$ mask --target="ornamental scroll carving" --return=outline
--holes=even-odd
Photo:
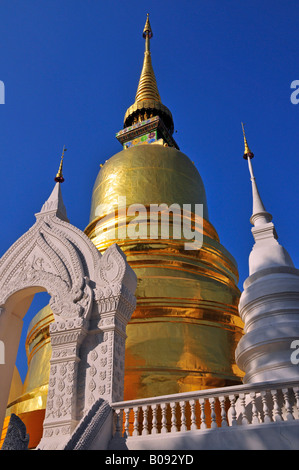
[[[93,318],[92,328],[94,333],[88,340],[89,342],[87,357],[88,373],[86,379],[86,392],[85,413],[101,396],[108,402],[119,401],[123,399],[126,326],[136,306],[136,299],[134,295],[137,281],[135,273],[129,266],[123,253],[117,245],[111,245],[96,265],[95,274],[96,283],[94,291],[94,295],[97,314]]]
[[[70,237],[72,231],[66,230],[70,224],[61,222],[56,216],[48,217],[44,220],[39,219],[33,227],[11,247],[1,260],[0,279],[0,308],[12,294],[27,288],[38,286],[47,291],[51,297],[50,305],[54,314],[67,317],[86,315],[91,304],[91,291],[88,287],[89,280],[83,268],[81,261],[82,255],[74,237],[71,244]]]
[[[122,315],[129,320],[132,313],[132,306],[135,310],[136,304],[136,299],[134,295],[136,287],[136,277],[133,270],[129,269],[125,256],[117,245],[113,245],[109,247],[100,260],[97,265],[96,272],[97,284],[95,290],[95,298],[102,314],[114,311],[117,307],[121,308]],[[121,305],[119,304],[120,298],[122,301]]]

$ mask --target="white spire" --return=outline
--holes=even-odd
[[[50,196],[47,201],[43,204],[42,208],[39,214],[37,214],[37,215],[49,213],[53,213],[59,218],[63,220],[68,221],[66,209],[62,198],[61,185],[61,183],[57,182],[56,183],[52,192]]]
[[[249,150],[244,132],[245,151],[244,157],[248,162],[252,186],[253,212],[250,220],[253,225],[252,232],[255,242],[249,257],[249,276],[243,284],[244,288],[240,298],[239,307],[240,317],[244,323],[244,333],[237,346],[235,353],[236,362],[239,368],[245,372],[243,383],[256,383],[277,381],[298,380],[299,374],[298,365],[293,364],[290,359],[290,347],[292,340],[299,336],[299,270],[294,268],[293,263],[287,251],[277,242],[277,236],[271,215],[266,211],[258,191],[251,163],[254,154]]]
[[[254,227],[255,226],[265,223],[271,222],[273,216],[268,212],[267,212],[265,208],[258,190],[252,167],[251,160],[252,157],[247,157],[248,164],[252,186],[252,194],[253,202],[252,215],[250,221]]]
[[[278,237],[273,223],[272,222],[272,215],[268,212],[266,210],[259,193],[254,175],[251,161],[254,155],[250,150],[247,143],[243,123],[242,124],[245,148],[243,158],[247,160],[249,169],[252,186],[253,209],[250,221],[253,225],[252,232],[255,242],[249,258],[249,273],[250,275],[262,269],[277,266],[293,266],[293,263],[288,253],[277,241]]]

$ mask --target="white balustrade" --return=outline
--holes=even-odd
[[[251,392],[250,395],[252,407],[252,418],[251,423],[254,424],[259,424],[260,422],[260,420],[258,414],[258,409],[256,405],[256,392]],[[273,399],[274,401],[274,396]]]
[[[273,424],[283,421],[299,420],[299,381],[295,381],[281,384],[277,382],[258,384],[251,384],[170,395],[117,403],[112,404],[115,414],[115,434],[126,438],[158,434],[173,433],[178,433],[211,429],[227,428],[238,425],[243,426]]]

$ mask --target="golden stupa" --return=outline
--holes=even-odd
[[[15,369],[8,401],[6,417],[4,422],[0,444],[1,447],[5,437],[11,413],[18,415],[22,420],[26,426],[27,431],[30,437],[29,444],[29,448],[35,448],[38,444],[42,436],[42,428],[45,412],[47,398],[49,374],[50,369],[51,349],[49,333],[49,324],[54,321],[54,317],[48,304],[34,316],[29,325],[25,344],[28,366],[27,373],[23,384],[16,368]]]
[[[125,400],[176,393],[241,383],[242,373],[236,365],[234,356],[235,348],[241,337],[243,325],[238,314],[239,291],[237,266],[234,259],[220,243],[215,229],[209,221],[205,191],[201,177],[193,163],[179,148],[173,137],[173,115],[161,101],[151,60],[150,41],[153,35],[148,16],[143,33],[145,40],[144,61],[134,104],[127,110],[124,120],[124,128],[115,135],[124,149],[102,164],[93,189],[90,222],[85,232],[102,253],[111,244],[117,242],[126,255],[129,263],[138,276],[137,296],[137,307],[127,327],[125,367]],[[32,320],[27,338],[28,372],[21,396],[16,398],[8,405],[8,412],[21,413],[29,434],[35,435],[30,447],[35,446],[41,433],[46,400],[51,348],[49,340],[49,322],[54,320],[47,306]],[[188,210],[175,215],[169,213],[169,232],[167,237],[162,225],[154,236],[150,229],[152,205],[161,205],[165,207],[190,205]],[[175,229],[185,223],[202,234],[203,243],[200,249],[185,250],[186,237],[174,237]],[[138,224],[134,224],[135,232],[131,229],[140,205],[146,212],[139,213]],[[201,204],[203,208],[202,217],[197,214],[196,207]],[[155,216],[161,219],[163,211]]]

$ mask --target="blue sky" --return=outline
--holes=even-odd
[[[291,83],[299,78],[298,62],[299,34],[298,24],[299,4],[298,0],[187,0],[129,0],[58,0],[0,0],[0,79],[5,84],[5,105],[0,105],[1,215],[0,257],[34,222],[34,216],[52,191],[63,145],[67,146],[64,168],[63,196],[70,221],[83,230],[88,225],[92,189],[100,164],[122,149],[114,135],[122,128],[125,111],[133,103],[142,66],[144,46],[142,32],[148,11],[154,36],[151,42],[152,60],[162,101],[172,111],[176,132],[175,137],[181,149],[194,162],[202,177],[206,188],[210,220],[218,232],[221,242],[237,260],[240,277],[240,290],[248,272],[248,258],[253,242],[249,220],[251,213],[251,189],[247,164],[243,159],[243,143],[241,121],[245,122],[249,146],[255,154],[253,168],[264,204],[273,217],[280,241],[291,254],[295,265],[299,268],[299,252],[298,241],[299,223],[297,212],[299,197],[297,186],[299,169],[298,134],[299,106],[291,103]]]

